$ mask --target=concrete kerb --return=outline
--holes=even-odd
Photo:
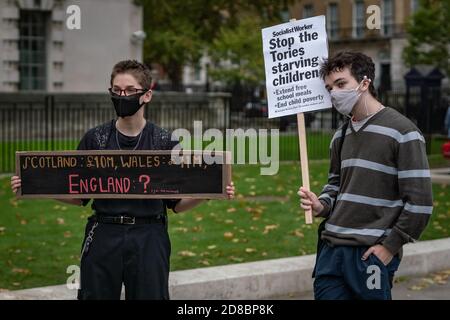
[[[261,299],[305,292],[312,290],[312,280],[311,275],[315,260],[315,255],[303,256],[223,266],[203,268],[172,272],[170,276],[171,299],[201,300],[206,299]],[[404,246],[404,257],[396,276],[405,276],[420,275],[450,268],[450,238],[419,242]],[[55,286],[14,291],[0,292],[0,300],[21,299],[56,299],[60,300],[76,298],[76,290],[69,290],[66,285]]]
[[[440,168],[438,169],[431,169],[431,179],[433,183],[448,184],[450,184],[450,168]]]

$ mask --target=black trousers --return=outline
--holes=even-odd
[[[80,288],[78,292],[78,299],[82,300],[99,299],[113,300],[120,299],[123,283],[125,287],[125,299],[169,299],[168,282],[169,276],[171,247],[166,224],[160,223],[129,225],[98,223],[94,230],[92,240],[88,249],[84,251],[81,258],[80,277]],[[86,226],[84,245],[88,235],[95,223],[91,218]]]

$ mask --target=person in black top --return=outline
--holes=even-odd
[[[88,220],[81,252],[80,285],[78,296],[79,300],[96,299],[120,299],[123,283],[125,287],[125,299],[169,299],[168,283],[171,247],[167,227],[167,207],[177,213],[188,210],[200,204],[203,200],[191,199],[93,199],[92,208],[95,213]],[[147,121],[144,117],[144,105],[150,102],[152,97],[151,85],[152,81],[149,68],[134,60],[127,60],[117,63],[112,69],[110,95],[118,118],[89,130],[80,141],[78,150],[171,150],[178,142],[172,140],[169,132]],[[64,199],[63,202],[76,205],[87,205],[91,199]],[[14,194],[22,184],[18,176],[14,176],[10,179]],[[234,186],[232,182],[227,187],[228,199],[234,198]]]

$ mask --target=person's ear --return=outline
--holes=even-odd
[[[152,92],[153,94],[152,90],[148,90],[143,96],[143,101],[141,102],[145,103],[149,103],[151,101],[152,97]]]
[[[367,78],[367,76],[363,76],[365,77],[363,78],[361,87],[362,91],[364,91],[368,90],[369,87],[371,82],[371,79]]]

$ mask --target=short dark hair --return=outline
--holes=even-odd
[[[320,69],[320,75],[323,79],[327,76],[333,72],[340,71],[347,67],[349,68],[350,72],[357,82],[361,82],[366,75],[371,81],[369,87],[369,91],[373,97],[377,96],[375,88],[373,84],[375,79],[375,66],[372,59],[368,56],[364,54],[359,52],[344,51],[338,53],[331,58],[325,60]]]
[[[146,65],[135,60],[124,60],[115,64],[112,71],[111,76],[110,83],[112,87],[113,81],[115,77],[119,74],[123,74],[128,73],[135,77],[139,84],[145,89],[150,89],[152,84],[152,79],[150,70]]]

